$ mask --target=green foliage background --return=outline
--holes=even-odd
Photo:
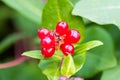
[[[118,28],[119,28],[120,15],[120,8],[119,10],[120,1],[118,0],[104,0],[100,1],[92,0],[70,0],[70,2],[72,2],[73,7],[73,11],[71,6],[70,9],[69,6],[65,9],[69,9],[66,11],[72,10],[68,17],[64,17],[61,19],[66,21],[69,23],[71,28],[75,28],[77,29],[76,25],[80,26],[84,24],[83,23],[79,23],[79,21],[72,22],[69,20],[69,16],[74,16],[74,14],[77,19],[81,21],[81,17],[83,18],[86,28],[85,26],[85,31],[82,30],[84,29],[79,27],[79,31],[83,32],[84,38],[82,42],[80,43],[84,43],[88,41],[94,40],[98,40],[102,41],[104,45],[99,47],[97,47],[91,50],[87,51],[87,57],[85,63],[81,69],[80,71],[79,71],[75,74],[72,76],[79,76],[84,78],[88,80],[120,80],[120,75],[119,77],[120,71],[120,48],[120,32]],[[25,38],[23,37],[28,37],[32,38],[32,44],[37,44],[38,46],[37,35],[37,28],[38,30],[41,26],[48,26],[54,28],[55,24],[51,25],[49,22],[50,20],[45,16],[47,15],[49,16],[50,11],[45,11],[46,13],[48,12],[48,14],[45,14],[42,16],[43,10],[45,3],[41,0],[2,0],[3,1],[0,1],[1,5],[0,6],[0,57],[1,55],[0,60],[3,60],[3,62],[11,60],[11,58],[7,58],[2,59],[2,55],[5,54],[7,50],[11,47],[19,40]],[[14,67],[5,69],[0,69],[0,80],[47,80],[47,78],[38,67],[36,61],[32,60],[34,61],[24,63]],[[11,19],[15,29],[16,29],[21,31],[16,33],[8,26],[6,22],[9,19]],[[59,2],[63,0],[58,0],[59,4],[59,8],[60,7],[64,4],[63,6],[60,10],[63,16],[64,16],[65,11],[63,14],[62,10],[65,6],[64,5],[68,5],[68,3],[61,3]],[[72,27],[74,23],[76,24],[75,27]],[[56,16],[55,14],[50,16],[51,17]],[[53,0],[48,0],[52,3]],[[57,19],[53,20],[56,21],[60,21]],[[79,62],[78,58],[75,60]],[[53,63],[54,66],[57,63]],[[39,65],[39,67],[45,65]],[[13,60],[15,58],[13,57],[12,57]],[[44,17],[43,21],[42,18],[43,17]],[[48,9],[47,6],[46,9]],[[72,58],[67,58],[70,59]]]

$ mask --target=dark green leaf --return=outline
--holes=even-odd
[[[70,29],[75,29],[79,31],[81,35],[81,39],[83,39],[84,35],[84,26],[83,22],[80,17],[74,16],[71,15],[71,10],[72,12],[73,7],[69,1],[70,0],[48,0],[47,4],[46,4],[44,9],[43,12],[42,23],[42,27],[45,27],[51,29],[55,29],[56,25],[59,21],[66,21],[69,25]]]
[[[43,2],[42,4],[40,0],[1,0],[9,6],[16,10],[25,16],[37,23],[40,24],[42,11],[41,11],[43,7]]]
[[[64,56],[64,57],[61,67],[61,74],[65,76],[70,76],[74,74],[76,70],[75,67],[73,59],[71,55],[67,55],[69,56]]]
[[[87,30],[86,36],[86,40],[85,41],[95,40],[99,40],[103,42],[104,45],[103,45],[99,47],[97,47],[87,52],[89,52],[87,55],[86,61],[84,65],[80,71],[76,74],[77,76],[86,77],[86,78],[91,77],[97,73],[103,70],[114,67],[115,65],[116,67],[116,59],[114,55],[114,51],[113,44],[111,37],[105,30],[100,27],[96,26],[92,26],[94,27],[89,27]]]
[[[47,80],[47,77],[44,75],[43,75],[41,71],[38,67],[35,61],[35,63],[27,63],[29,62],[19,65],[9,68],[4,69],[0,69],[0,80]]]
[[[120,65],[117,66],[111,69],[104,71],[100,80],[120,80]]]
[[[28,51],[23,53],[22,55],[25,56],[38,59],[44,59],[44,57],[42,55],[40,50],[34,50],[32,51]]]
[[[98,0],[100,1],[96,0],[80,0],[76,5],[72,13],[74,15],[78,15],[86,18],[94,22],[101,24],[114,24],[118,26],[120,29],[120,16],[119,18],[120,14],[120,0]]]
[[[120,63],[120,32],[118,28],[113,25],[107,25],[105,28],[112,36],[115,46],[114,45],[115,49],[115,54],[119,65]]]

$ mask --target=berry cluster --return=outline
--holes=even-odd
[[[80,33],[76,30],[69,30],[68,28],[68,24],[66,22],[60,21],[62,22],[57,23],[56,28],[56,30],[50,31],[47,29],[46,28],[42,28],[38,30],[38,35],[41,40],[40,45],[41,43],[42,48],[41,50],[42,54],[45,58],[49,58],[50,57],[54,54],[55,50],[60,49],[61,49],[64,55],[67,56],[69,54],[71,54],[71,56],[74,52],[74,46],[71,44],[77,43],[79,41],[80,37]]]

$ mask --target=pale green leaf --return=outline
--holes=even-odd
[[[80,0],[76,5],[72,13],[74,15],[81,16],[90,20],[97,23],[102,24],[114,24],[118,26],[120,29],[120,0]]]
[[[79,17],[71,15],[71,10],[72,12],[73,7],[69,0],[48,0],[48,1],[45,6],[43,11],[42,20],[42,27],[45,27],[53,30],[54,28],[55,30],[56,24],[60,21],[65,21],[69,24],[69,28],[71,29],[75,29],[79,31],[81,35],[81,41],[84,37],[84,25],[82,19]]]
[[[41,11],[43,7],[43,3],[39,0],[2,0],[3,2],[14,9],[28,18],[37,23],[40,24],[42,11]]]
[[[85,62],[86,58],[86,51],[83,52],[79,51],[75,51],[75,54],[78,54],[76,55],[74,55],[73,58],[76,70],[75,73],[79,71],[81,69]]]
[[[45,74],[48,78],[48,80],[57,80],[60,75],[60,64],[59,66],[60,61],[55,59],[53,59],[49,58],[51,59],[41,60],[39,64],[39,68],[42,70],[43,74]]]
[[[32,51],[28,51],[23,53],[22,56],[25,56],[37,59],[44,59],[44,57],[42,55],[40,50],[34,50]]]
[[[42,71],[48,78],[50,80],[57,80],[59,76],[60,77],[61,76],[60,69],[60,65],[62,58],[61,54],[62,55],[61,51],[57,50],[53,56],[51,57],[40,61],[39,66],[39,67]]]
[[[16,29],[17,28],[26,34],[34,37],[34,36],[38,36],[36,34],[38,29],[40,28],[39,24],[38,24],[35,22],[34,22],[28,18],[19,13],[15,13],[17,14],[14,14],[14,24],[16,25]]]
[[[76,46],[75,49],[77,51],[79,51],[79,53],[89,50],[98,46],[103,45],[103,43],[101,41],[97,40],[92,40],[94,41],[90,41]],[[77,55],[77,53],[73,54],[76,55]]]
[[[76,70],[75,67],[73,59],[71,55],[67,55],[69,56],[64,56],[64,57],[61,67],[61,74],[65,76],[70,76],[74,74]]]
[[[109,69],[104,71],[100,80],[120,80],[120,65],[119,65],[115,67],[111,69]]]

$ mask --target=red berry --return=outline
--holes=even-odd
[[[68,31],[68,24],[67,23],[62,21],[63,22],[59,22],[56,26],[56,32],[60,35],[62,36],[63,35],[67,33]]]
[[[48,35],[50,32],[49,30],[45,28],[42,28],[38,30],[38,35],[40,39],[41,37],[41,39]]]
[[[74,53],[74,49],[73,45],[66,43],[61,45],[61,49],[63,53],[63,54],[67,56],[69,54],[73,55],[72,54]]]
[[[54,34],[54,32],[50,32],[48,36],[53,40],[55,39]]]
[[[55,50],[55,48],[53,47],[49,48],[42,48],[41,53],[42,51],[42,55],[46,58],[49,58],[50,57],[54,54]]]
[[[64,41],[68,43],[75,43],[79,41],[80,39],[80,33],[76,30],[69,30],[69,32],[68,32],[66,37]]]
[[[47,48],[49,48],[55,46],[55,41],[53,36],[46,36],[42,39],[41,40],[41,46]]]

